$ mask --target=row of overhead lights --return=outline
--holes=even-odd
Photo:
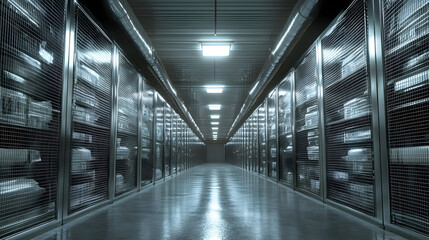
[[[208,85],[210,86],[206,86],[206,89],[207,93],[214,93],[219,94],[223,92],[223,90],[224,86],[220,85]],[[211,122],[213,134],[213,140],[217,140],[218,132],[219,127],[218,129],[219,122],[217,121],[213,121]],[[217,111],[221,110],[221,104],[209,104],[208,106],[210,111]],[[220,118],[220,114],[211,114],[210,117],[213,120],[219,120]]]
[[[223,56],[229,56],[229,52],[230,50],[231,44],[219,43],[204,43],[202,44],[203,56],[212,56],[216,57]],[[221,94],[223,91],[224,86],[222,85],[209,85],[205,86],[207,93],[212,94]],[[211,122],[213,134],[213,140],[217,140],[219,125],[219,121],[213,121]],[[219,104],[209,104],[209,107],[208,105],[210,111],[217,111],[221,110],[221,105]],[[220,115],[218,114],[211,114],[210,116],[212,120],[216,120],[220,119]]]

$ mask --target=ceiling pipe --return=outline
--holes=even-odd
[[[199,138],[205,142],[205,138],[193,119],[191,115],[184,104],[183,100],[181,100],[172,84],[170,79],[160,59],[157,55],[153,46],[148,36],[137,18],[126,0],[108,0],[111,12],[116,21],[123,27],[137,47],[140,52],[149,64],[161,82],[161,84],[172,97],[189,122],[187,123],[192,123],[191,127]]]
[[[254,104],[260,95],[265,89],[269,82],[271,76],[287,50],[303,28],[307,20],[309,19],[319,0],[304,0],[298,2],[295,6],[286,23],[274,48],[271,52],[255,82],[255,84],[252,88],[233,124],[230,129],[227,136],[227,140],[229,140],[239,127],[238,125],[243,119]]]

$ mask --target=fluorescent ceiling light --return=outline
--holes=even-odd
[[[211,119],[219,119],[220,117],[220,115],[211,115]]]
[[[219,125],[219,122],[211,122],[212,125]]]
[[[225,86],[221,85],[207,85],[206,87],[205,85],[207,93],[222,93],[223,91],[223,87]]]
[[[212,130],[218,130],[218,127],[212,127]]]
[[[216,136],[217,136],[217,132],[213,132],[213,135]]]
[[[202,44],[203,56],[229,56],[230,48],[230,44]]]
[[[221,105],[219,104],[210,104],[209,107],[210,110],[220,110],[221,109]]]

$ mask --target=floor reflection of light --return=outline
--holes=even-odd
[[[220,204],[219,195],[219,191],[220,187],[218,185],[218,179],[213,176],[211,180],[210,187],[208,188],[210,192],[209,199],[208,208],[206,214],[205,213],[206,219],[206,230],[204,234],[204,240],[219,240],[223,238],[223,226],[221,212],[222,209]]]

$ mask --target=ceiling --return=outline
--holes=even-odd
[[[209,143],[212,139],[212,128],[210,114],[220,114],[218,137],[218,141],[224,141],[231,126],[239,112],[260,71],[276,41],[280,32],[297,0],[217,0],[215,5],[215,0],[127,0],[149,36],[175,87],[205,138]],[[226,57],[202,57],[201,42],[224,41],[232,43],[230,55]],[[226,86],[222,94],[208,94],[203,86],[213,84]],[[221,104],[223,108],[219,111],[212,111],[208,110],[208,104]]]

